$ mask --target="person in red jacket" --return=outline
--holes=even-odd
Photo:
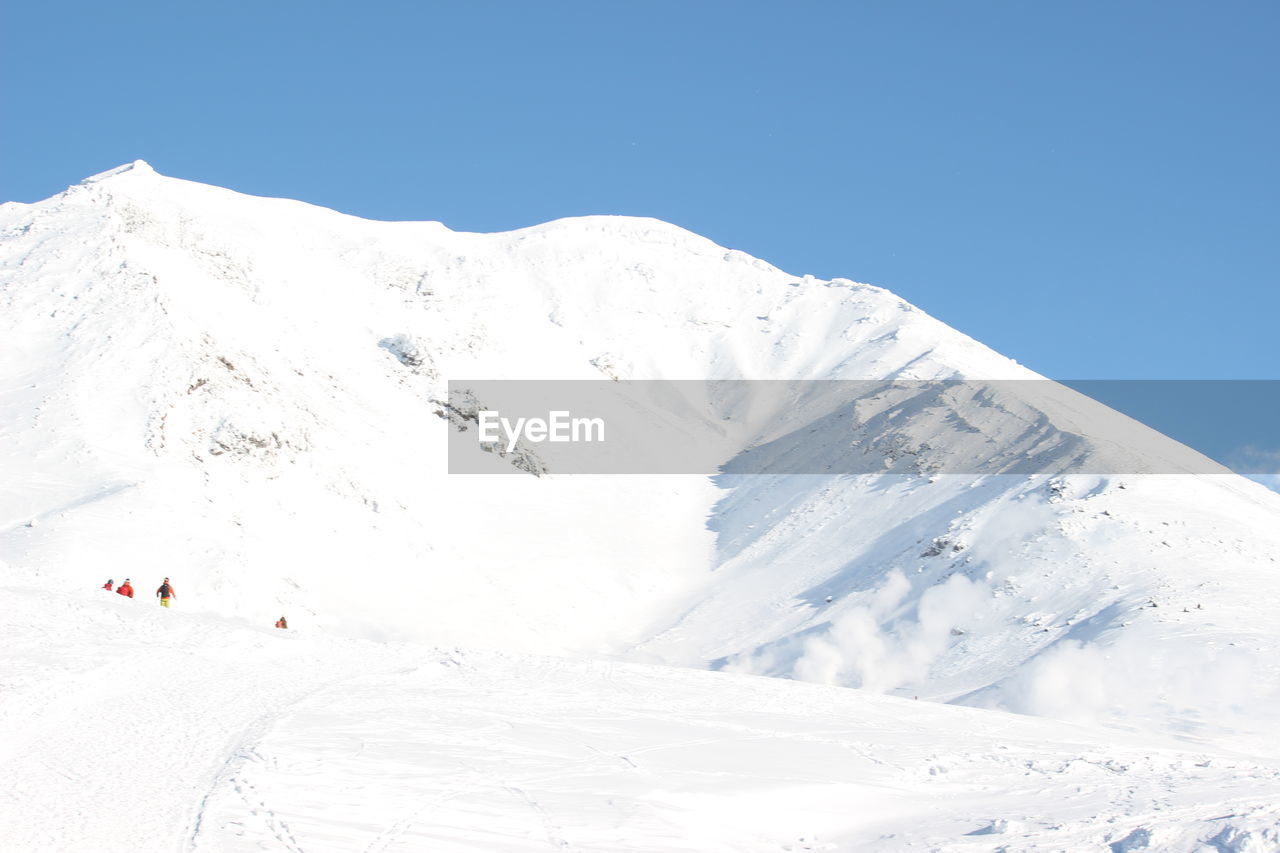
[[[129,579],[127,578],[116,590],[118,594],[133,598],[134,596],[134,591]]]
[[[102,587],[104,590],[111,591],[113,590],[114,583],[113,579],[109,579]]]
[[[167,576],[154,595],[160,598],[160,604],[166,608],[170,607],[170,598],[176,598],[176,593],[170,583]]]
[[[287,622],[284,616],[282,615],[279,620],[275,623],[275,627],[279,629],[287,629],[288,627]]]

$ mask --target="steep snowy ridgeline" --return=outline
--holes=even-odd
[[[283,609],[297,625],[361,636],[563,653],[624,654],[1139,726],[1164,725],[1186,737],[1227,737],[1245,749],[1265,726],[1276,684],[1280,496],[1233,476],[903,477],[934,424],[956,424],[949,400],[911,398],[866,412],[868,448],[885,455],[888,477],[451,477],[443,473],[448,422],[438,416],[446,378],[1034,379],[1031,373],[874,286],[795,277],[661,221],[591,216],[500,234],[457,234],[437,223],[374,223],[291,201],[254,198],[158,175],[141,163],[91,179],[44,203],[0,207],[0,557],[39,581],[79,590],[130,575],[146,599],[164,574],[174,576],[180,608],[271,623]],[[1074,453],[1075,407],[1023,400],[1003,407],[1027,428],[964,422],[956,437],[979,436],[1001,452]],[[809,449],[824,412],[819,406],[793,421],[762,420],[757,438]],[[1185,449],[1156,441],[1157,456],[1179,470]],[[750,418],[726,400],[724,415]]]
[[[1154,737],[764,678],[637,665],[375,643],[312,629],[283,631],[214,616],[143,606],[104,591],[53,592],[41,586],[3,582],[5,613],[0,625],[0,846],[7,850],[101,853],[152,851],[354,850],[517,851],[557,848],[595,853],[698,851],[1093,850],[1264,851],[1279,845],[1280,764],[1209,748],[1186,748]]]

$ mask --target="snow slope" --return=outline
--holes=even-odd
[[[1279,844],[1280,763],[1051,721],[771,679],[622,663],[373,643],[312,630],[283,632],[217,617],[142,607],[109,593],[64,593],[9,586],[0,665],[0,720],[6,733],[0,771],[0,836],[8,850],[110,851],[515,851],[553,849],[615,853],[626,851],[1075,850],[1264,851]]]
[[[1047,472],[1113,448],[1078,435],[1088,405],[1072,398],[989,400],[981,418],[933,389],[868,405],[860,452],[882,455],[884,475],[449,477],[444,466],[450,422],[438,415],[447,379],[1036,379],[1035,375],[875,286],[793,276],[661,221],[591,216],[500,234],[454,233],[438,223],[375,223],[287,200],[255,198],[159,175],[141,162],[90,179],[43,203],[0,205],[0,562],[14,638],[33,654],[5,656],[23,693],[6,695],[4,713],[20,727],[78,718],[58,692],[65,687],[84,708],[125,685],[121,671],[146,671],[126,709],[174,684],[182,698],[135,717],[89,717],[56,752],[64,783],[48,775],[37,734],[12,753],[6,780],[46,779],[9,806],[46,800],[51,823],[15,823],[33,845],[54,849],[78,833],[115,832],[108,790],[77,812],[75,762],[132,773],[139,743],[171,713],[193,730],[209,705],[208,738],[180,742],[203,774],[172,780],[165,753],[129,784],[140,802],[167,802],[153,829],[169,845],[229,845],[245,812],[310,814],[315,801],[288,801],[270,767],[245,764],[273,801],[269,811],[231,797],[244,749],[281,749],[281,763],[329,760],[344,719],[276,718],[358,672],[370,677],[347,710],[359,718],[403,693],[419,701],[442,667],[415,644],[465,648],[479,669],[455,668],[477,694],[472,720],[537,696],[500,685],[528,678],[582,686],[610,714],[590,743],[646,732],[629,690],[595,683],[602,664],[530,662],[514,652],[728,670],[719,674],[621,667],[682,714],[701,702],[784,743],[773,723],[731,715],[795,700],[794,725],[822,731],[832,714],[906,714],[886,693],[1110,725],[1090,742],[1138,755],[1137,731],[1178,738],[1186,750],[1231,751],[1270,768],[1277,703],[1280,495],[1209,466],[1201,457],[1121,418],[1115,423],[1143,449],[1131,473],[949,475],[930,468],[928,455],[986,442],[999,460],[1039,449]],[[746,428],[754,453],[846,452],[833,412],[817,404],[764,413],[728,398],[716,414]],[[1155,805],[1113,814],[1119,824],[1185,841],[1217,837],[1182,795],[1170,793],[1163,822]],[[955,741],[980,711],[911,704],[920,724],[906,740]],[[1067,760],[1077,728],[1000,716],[999,727],[1027,726],[1023,750]],[[663,809],[643,830],[603,811],[575,845],[605,844],[605,823],[648,841],[692,828]],[[469,767],[549,750],[543,731],[468,754]],[[419,787],[465,811],[465,767]],[[178,612],[136,615],[164,574],[174,577]],[[141,603],[75,597],[127,576],[140,588]],[[862,688],[862,695],[748,678],[745,672]],[[346,805],[382,833],[399,819],[355,799]],[[299,847],[265,817],[243,839]],[[72,626],[42,627],[58,594],[72,596]],[[974,784],[1005,791],[1014,764],[995,762]],[[859,824],[814,818],[851,845],[869,843]],[[748,772],[803,778],[782,759],[763,759]],[[1086,821],[1069,824],[1091,839],[1140,847]],[[307,640],[259,631],[284,612]],[[359,816],[332,838],[300,847],[345,850]],[[540,707],[541,726],[575,711],[568,699]],[[412,735],[426,744],[457,735],[452,723]],[[128,747],[95,746],[112,726],[124,726]],[[683,791],[690,780],[670,764],[655,772]],[[263,654],[262,668],[237,687],[234,674]],[[1150,764],[1140,784],[1175,790]],[[700,850],[738,843],[716,829]],[[935,829],[945,838],[976,812]],[[157,642],[158,667],[141,664]],[[357,761],[343,773],[378,773]]]

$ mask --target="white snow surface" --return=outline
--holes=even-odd
[[[7,850],[112,851],[621,851],[1076,850],[1267,851],[1280,844],[1280,761],[1173,744],[1160,738],[784,680],[609,661],[446,649],[352,639],[313,629],[282,631],[225,618],[144,607],[115,595],[10,586],[6,590],[5,650],[0,722],[5,729],[0,834]]]
[[[454,233],[438,223],[370,222],[293,201],[255,198],[159,175],[141,161],[89,179],[44,203],[0,205],[0,725],[0,848],[26,850],[825,850],[934,849],[1271,850],[1280,848],[1276,740],[1280,495],[1235,475],[913,476],[887,463],[885,476],[449,477],[444,449],[450,424],[436,414],[447,378],[1027,379],[1035,375],[875,286],[794,276],[658,220],[587,216],[500,234]],[[1045,404],[1022,435],[988,436],[1002,446],[1073,429],[1072,411]],[[1146,441],[1173,470],[1195,469],[1194,454],[1158,436]],[[167,574],[179,594],[170,612],[154,605],[153,590]],[[134,580],[138,601],[98,590],[106,578]],[[804,410],[783,419],[792,436],[806,427]],[[269,627],[284,612],[292,630]]]

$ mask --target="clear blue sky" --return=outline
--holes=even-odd
[[[726,2],[295,2],[8,2],[3,5],[0,50],[0,198],[32,202],[102,169],[143,157],[163,173],[264,195],[288,196],[379,219],[439,219],[455,229],[501,230],[580,213],[621,213],[661,217],[798,273],[848,277],[885,286],[962,330],[1048,375],[1064,378],[1280,378],[1280,164],[1280,4],[1273,2]]]

